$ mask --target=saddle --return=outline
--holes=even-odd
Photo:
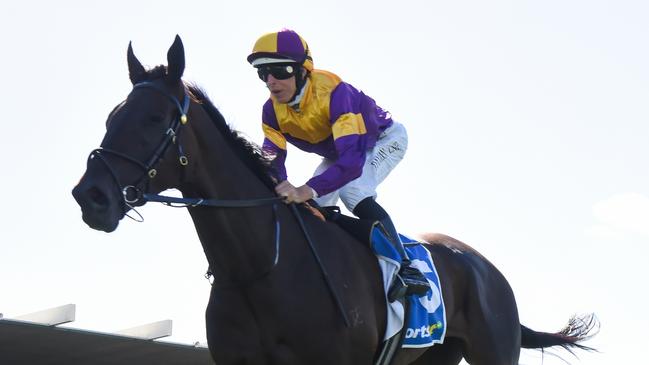
[[[405,320],[402,327],[397,330],[393,327],[394,332],[390,331],[384,340],[375,360],[375,365],[385,365],[390,364],[397,351],[402,347],[425,347],[442,342],[445,334],[446,326],[445,312],[438,277],[429,252],[418,242],[406,236],[400,235],[401,240],[413,266],[430,282],[429,290],[423,295],[412,292],[401,293],[397,295],[392,290],[404,287],[391,282],[384,281],[389,308],[402,307],[401,314]],[[390,275],[383,263],[391,260],[393,266],[399,259],[401,254],[395,250],[388,233],[381,222],[355,218],[341,214],[339,207],[318,207],[317,209],[324,219],[337,224],[360,242],[372,249],[379,259],[385,277]],[[394,280],[398,280],[403,273],[399,271]],[[393,315],[388,315],[389,320],[394,319]],[[395,315],[399,311],[388,311]]]

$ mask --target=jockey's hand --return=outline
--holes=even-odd
[[[276,186],[275,190],[278,195],[284,198],[284,203],[301,203],[313,198],[313,190],[306,184],[296,188],[287,179]]]

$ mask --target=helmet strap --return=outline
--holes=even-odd
[[[296,90],[289,103],[292,103],[295,99],[301,92],[303,87],[305,86],[307,78],[309,73],[308,71],[304,72],[303,73],[304,68],[300,65],[299,64],[295,77]]]

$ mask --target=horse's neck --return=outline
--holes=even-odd
[[[254,276],[263,268],[269,267],[274,255],[272,207],[267,206],[248,208],[220,208],[198,207],[189,209],[197,232],[212,270],[216,277],[221,276],[234,281]],[[186,197],[216,198],[221,199],[252,199],[274,196],[273,192],[246,166],[219,134],[206,113],[200,107],[190,118],[196,124],[193,136],[198,146],[195,152],[201,163],[192,181],[180,190]]]

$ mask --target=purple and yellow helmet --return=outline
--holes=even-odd
[[[295,32],[284,28],[283,30],[262,35],[256,42],[251,53],[247,58],[248,62],[257,67],[265,64],[294,62],[300,64],[308,71],[312,71],[314,67],[310,51],[306,41]]]

